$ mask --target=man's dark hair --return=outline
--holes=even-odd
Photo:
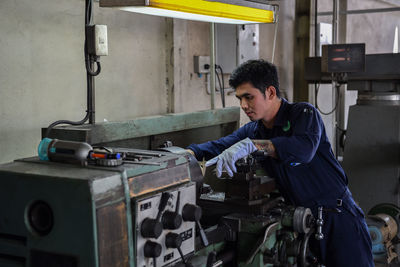
[[[277,69],[275,65],[264,60],[250,60],[243,63],[234,70],[230,77],[229,81],[229,85],[235,89],[242,84],[247,82],[251,83],[254,87],[258,89],[265,95],[265,91],[267,87],[272,86],[276,87],[276,95],[280,98],[279,83]]]

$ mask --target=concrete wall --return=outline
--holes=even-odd
[[[86,75],[83,56],[84,34],[84,0],[45,0],[38,2],[23,0],[0,0],[0,82],[0,159],[0,163],[23,157],[34,156],[41,137],[40,129],[57,120],[63,119],[78,121],[84,118],[86,109]],[[101,58],[102,72],[95,78],[96,90],[96,122],[129,120],[136,117],[174,112],[186,112],[210,109],[210,97],[206,92],[206,76],[198,77],[193,70],[193,55],[209,55],[209,23],[175,20],[158,17],[136,14],[105,8],[98,8],[98,2],[94,2],[94,23],[108,25],[109,55]],[[279,68],[283,71],[290,62],[291,47],[287,38],[283,36],[284,14],[280,20],[276,62],[284,62]],[[260,55],[268,59],[272,47],[273,26],[261,24],[260,37]],[[282,78],[285,89],[290,90],[291,71]],[[226,97],[227,106],[239,105],[233,94]],[[220,94],[215,98],[216,108],[221,107]],[[287,42],[285,46],[279,45],[282,41]]]
[[[5,0],[0,3],[0,162],[10,161],[17,158],[35,155],[37,146],[40,140],[40,129],[59,119],[79,121],[85,116],[86,104],[86,76],[83,53],[84,37],[84,0],[46,0],[35,2],[24,0]],[[111,9],[99,8],[95,2],[94,23],[108,25],[109,56],[101,58],[102,71],[96,79],[96,121],[111,120],[124,120],[135,117],[165,113],[167,108],[165,76],[166,71],[165,32],[165,18],[145,16]]]

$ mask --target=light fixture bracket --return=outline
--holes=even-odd
[[[110,7],[133,12],[152,15],[202,21],[220,23],[242,24],[265,23],[275,23],[275,18],[276,6],[257,1],[239,0],[100,0],[100,7]]]

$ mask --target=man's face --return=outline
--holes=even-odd
[[[236,88],[236,97],[239,99],[241,107],[243,110],[252,121],[263,119],[269,121],[269,112],[271,105],[271,100],[268,96],[268,89],[265,91],[266,95],[262,94],[260,90],[256,88],[250,83],[243,83]]]

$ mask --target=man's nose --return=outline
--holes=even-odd
[[[243,109],[247,109],[248,107],[247,101],[245,100],[241,100],[240,103],[241,108]]]

